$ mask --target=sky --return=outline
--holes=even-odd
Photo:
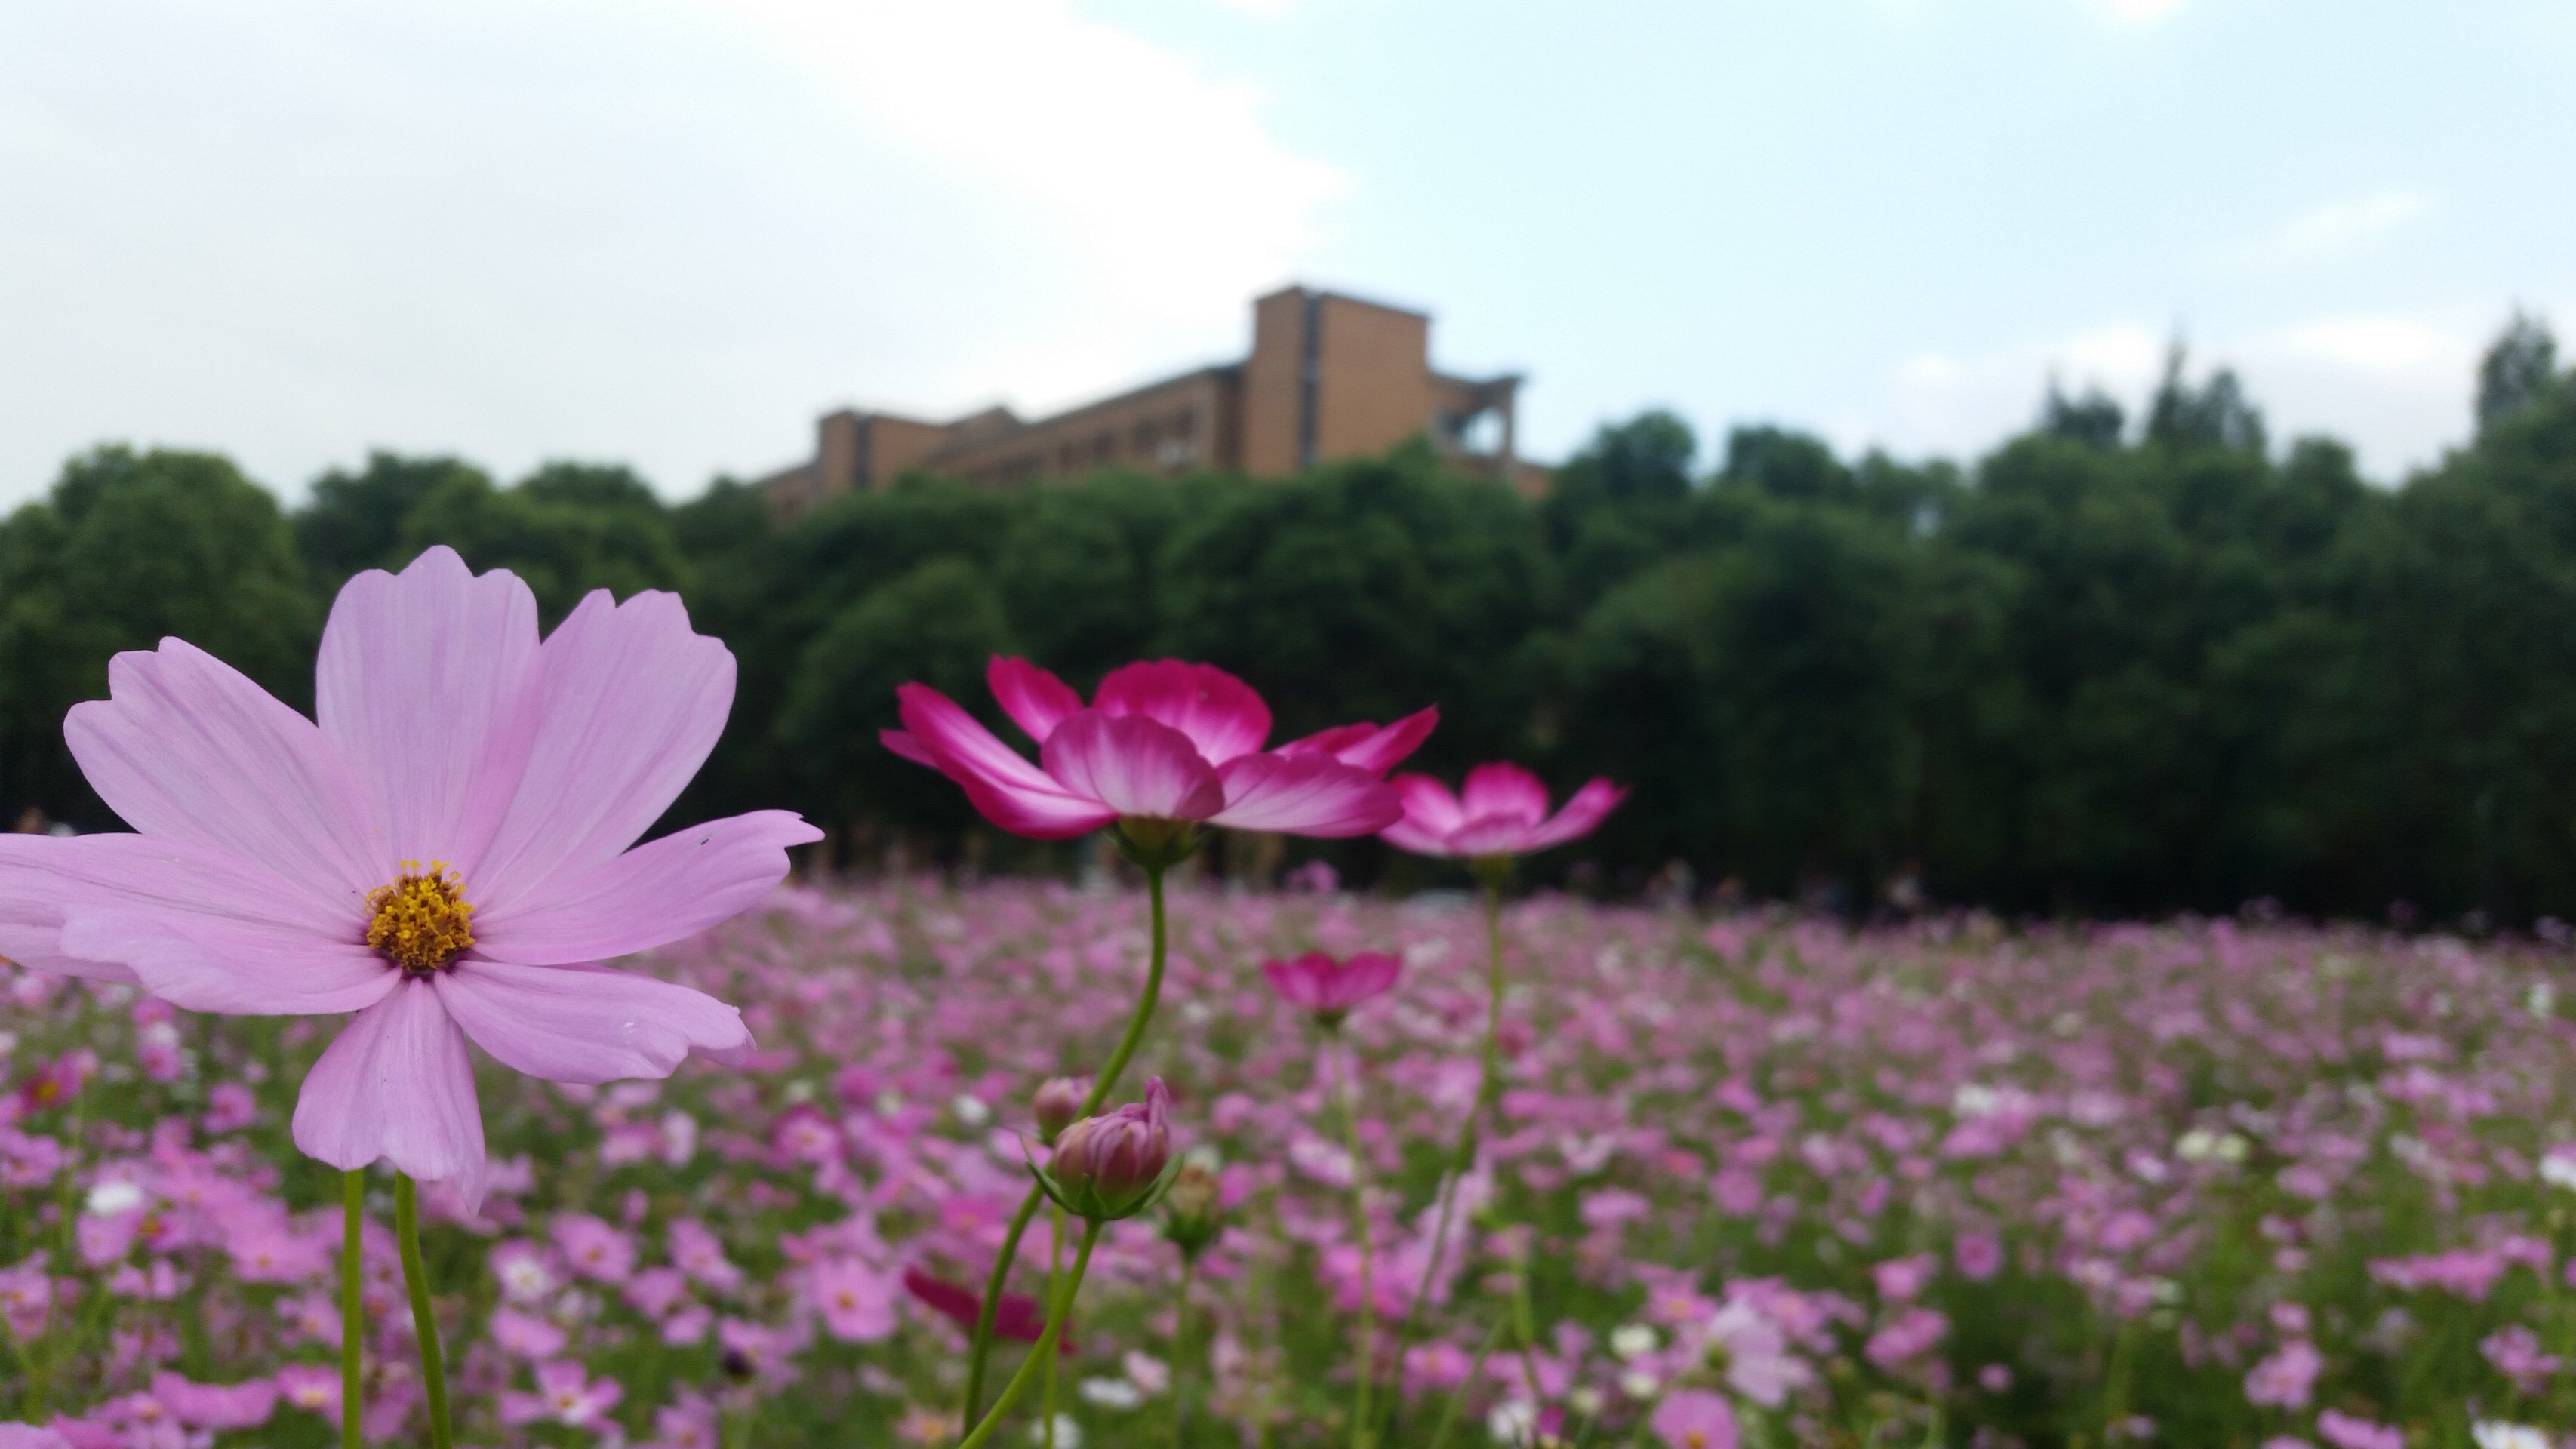
[[[2050,380],[2140,403],[2179,337],[2195,368],[2234,366],[2281,439],[2323,431],[2355,445],[2370,476],[2392,483],[2464,438],[2476,355],[2518,306],[2576,329],[2576,0],[1704,0],[1533,5],[1471,0],[27,0],[0,7],[0,505],[39,495],[69,456],[104,441],[220,450],[287,498],[374,448],[460,454],[509,479],[556,457],[631,463],[671,499],[805,457],[817,414],[845,404],[945,417],[997,401],[1035,412],[1243,351],[1252,295],[1297,280],[1427,309],[1444,370],[1522,370],[1524,449],[1561,458],[1601,423],[1664,405],[1691,419],[1712,452],[1728,427],[1762,421],[1818,431],[1840,447],[1969,459],[2027,423]]]

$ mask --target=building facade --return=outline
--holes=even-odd
[[[1047,417],[1027,420],[1000,406],[940,424],[888,413],[840,410],[819,419],[814,457],[757,482],[776,516],[788,521],[843,493],[886,488],[903,473],[921,471],[999,485],[1027,485],[1113,467],[1170,475],[1209,470],[1279,478],[1320,463],[1377,454],[1418,435],[1461,465],[1534,492],[1547,476],[1515,455],[1517,373],[1473,380],[1437,372],[1430,364],[1428,315],[1294,285],[1254,300],[1251,353],[1239,362],[1201,368]]]

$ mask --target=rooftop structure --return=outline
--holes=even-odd
[[[1462,466],[1535,490],[1546,474],[1521,462],[1515,453],[1517,373],[1475,380],[1440,373],[1430,366],[1428,315],[1294,285],[1254,300],[1251,353],[1243,360],[1194,370],[1033,421],[998,406],[942,423],[871,411],[839,410],[819,419],[814,457],[757,482],[778,518],[792,519],[845,492],[886,488],[901,473],[920,471],[1000,485],[1026,485],[1113,466],[1168,475],[1207,470],[1280,478],[1320,463],[1377,454],[1418,435]]]

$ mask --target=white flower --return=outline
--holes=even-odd
[[[969,1128],[980,1128],[992,1119],[992,1109],[979,1098],[971,1094],[958,1094],[951,1103],[951,1111],[961,1124]]]
[[[1081,1449],[1082,1435],[1079,1423],[1072,1414],[1060,1412],[1055,1416],[1053,1442],[1057,1449]],[[1042,1445],[1047,1442],[1047,1425],[1042,1421],[1030,1426],[1030,1443]]]
[[[2472,1437],[2479,1449],[2553,1449],[2550,1440],[2541,1429],[2502,1421],[2480,1421],[2472,1426]]]
[[[89,1214],[100,1217],[111,1217],[139,1207],[145,1202],[145,1195],[138,1185],[125,1181],[107,1181],[94,1185],[87,1195],[85,1206]]]
[[[1655,1350],[1659,1345],[1659,1336],[1653,1327],[1641,1324],[1627,1324],[1614,1329],[1609,1338],[1609,1346],[1614,1355],[1623,1361],[1631,1361]]]
[[[1528,1445],[1534,1441],[1538,1417],[1538,1406],[1528,1401],[1515,1399],[1497,1404],[1489,1413],[1487,1423],[1489,1436],[1498,1443],[1514,1446]]]
[[[1145,1396],[1135,1384],[1125,1378],[1089,1377],[1080,1382],[1079,1391],[1082,1398],[1091,1403],[1104,1408],[1131,1410],[1141,1406]]]
[[[2562,1147],[2543,1157],[2539,1165],[2539,1174],[2545,1182],[2576,1191],[2576,1149]]]
[[[1619,1384],[1622,1392],[1632,1399],[1640,1401],[1650,1400],[1658,1394],[1661,1388],[1661,1381],[1656,1375],[1642,1370],[1630,1370],[1620,1375]]]
[[[2174,1155],[2188,1162],[2202,1162],[2215,1155],[2218,1143],[2218,1135],[2204,1127],[2195,1127],[2182,1134],[2175,1143]]]

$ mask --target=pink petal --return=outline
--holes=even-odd
[[[133,984],[137,980],[130,967],[119,961],[92,961],[66,955],[59,940],[63,918],[56,885],[41,865],[51,850],[65,843],[43,835],[0,835],[0,957],[29,969],[78,977]]]
[[[396,860],[442,860],[470,878],[520,784],[534,732],[539,650],[536,602],[526,585],[505,570],[476,577],[453,550],[440,545],[425,552],[398,576],[374,569],[354,575],[339,592],[322,639],[317,669],[317,717],[321,732],[352,765]]]
[[[1031,838],[1052,839],[1076,837],[1115,819],[1118,813],[1098,800],[1074,794],[1054,778],[1007,747],[951,700],[924,686],[908,684],[898,688],[900,708],[908,734],[949,778],[956,781],[979,811],[1002,828]]]
[[[1094,708],[1110,716],[1142,716],[1181,732],[1194,744],[1199,754],[1213,766],[1262,747],[1272,725],[1270,713],[1258,694],[1233,675],[1213,666],[1170,659],[1125,665],[1105,678],[1095,695]]]
[[[820,839],[822,833],[789,811],[761,811],[691,827],[645,844],[580,877],[565,880],[474,918],[475,955],[534,966],[603,961],[690,936],[729,918],[759,901],[783,880],[789,867],[785,849]]]
[[[1331,752],[1343,762],[1381,776],[1414,753],[1436,728],[1438,721],[1437,707],[1431,707],[1353,740]]]
[[[693,633],[679,597],[663,592],[641,592],[619,606],[604,589],[588,595],[542,647],[538,717],[524,777],[480,869],[466,877],[468,898],[484,910],[499,910],[556,879],[587,872],[624,851],[671,803],[712,749],[729,711],[734,685],[735,661],[720,641]]]
[[[433,978],[446,1010],[474,1042],[507,1067],[546,1080],[594,1085],[617,1080],[668,1077],[693,1047],[714,1054],[738,1054],[752,1043],[738,1010],[697,991],[634,973],[594,966],[523,966],[468,957]]]
[[[1549,801],[1545,785],[1526,769],[1506,761],[1477,766],[1469,773],[1459,796],[1463,814],[1469,818],[1518,818],[1533,826],[1548,817]]]
[[[1224,804],[1224,791],[1216,773],[1189,739],[1177,730],[1140,716],[1114,716],[1087,709],[1065,720],[1049,737],[1041,752],[1046,773],[1074,795],[1097,800],[1117,815],[1172,820],[1199,820],[1211,816]]]
[[[898,729],[885,729],[880,731],[880,742],[889,751],[911,762],[936,769],[938,764],[928,751],[908,732]]]
[[[1437,856],[1451,855],[1447,837],[1464,823],[1465,817],[1456,797],[1440,782],[1426,775],[1408,774],[1395,777],[1389,784],[1398,792],[1405,818],[1380,833],[1389,843],[1413,853]]]
[[[118,653],[109,664],[110,699],[74,705],[65,722],[65,739],[93,788],[130,826],[148,835],[168,837],[259,863],[317,903],[354,902],[393,877],[397,858],[375,827],[356,777],[317,728],[224,663],[180,640],[166,638],[158,650]]]
[[[1211,817],[1211,823],[1238,829],[1280,832],[1317,837],[1346,837],[1375,833],[1399,822],[1403,808],[1397,792],[1373,773],[1315,754],[1288,755],[1263,753],[1238,756],[1220,768],[1226,798],[1222,811]]]
[[[988,664],[987,683],[1004,712],[1037,743],[1042,744],[1064,720],[1084,707],[1080,696],[1055,675],[1020,658],[996,657]]]
[[[294,1144],[307,1155],[344,1170],[362,1169],[382,1159],[419,1182],[447,1182],[473,1211],[484,1194],[486,1167],[484,1140],[466,1040],[428,981],[415,978],[356,1016],[318,1060],[303,1082],[291,1124]]]
[[[168,838],[117,833],[66,839],[23,837],[0,842],[0,900],[11,917],[52,916],[58,962],[115,963],[132,979],[184,1008],[232,1014],[315,1014],[356,1010],[383,997],[397,972],[362,943],[364,908],[323,906],[269,872],[224,852]],[[85,975],[116,974],[30,961],[31,965]]]
[[[1596,777],[1580,788],[1555,815],[1533,833],[1528,849],[1537,850],[1564,843],[1591,833],[1629,793],[1605,778]]]

